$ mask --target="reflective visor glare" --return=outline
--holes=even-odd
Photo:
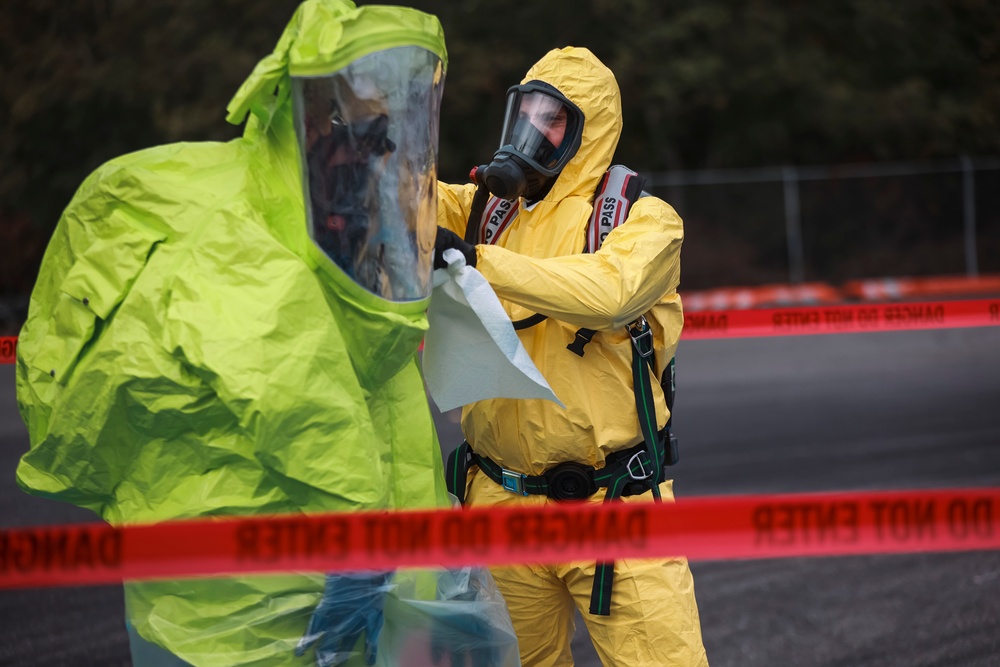
[[[444,73],[439,58],[419,47],[401,47],[368,55],[330,76],[293,78],[296,129],[302,157],[306,215],[312,240],[350,279],[380,297],[396,301],[422,299],[429,294],[436,211],[435,195],[439,105]]]
[[[509,94],[503,134],[502,145],[509,146],[526,158],[544,169],[551,170],[559,167],[561,158],[565,155],[575,128],[575,116],[562,101],[544,92],[538,91],[523,92],[516,90]]]

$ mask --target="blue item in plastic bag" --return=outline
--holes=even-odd
[[[331,667],[342,664],[358,653],[354,647],[363,636],[364,643],[364,658],[367,665],[375,665],[377,643],[383,624],[383,610],[385,596],[390,587],[388,582],[390,573],[375,573],[327,574],[325,582],[324,593],[311,618],[307,631],[296,646],[295,655],[302,656],[309,647],[315,646],[316,663],[318,667]]]

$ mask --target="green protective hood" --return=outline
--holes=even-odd
[[[260,61],[229,104],[227,120],[234,124],[241,124],[250,110],[266,125],[277,107],[288,98],[288,76],[316,76],[335,72],[357,59],[374,52],[401,46],[419,46],[436,54],[447,68],[447,58],[443,32],[437,18],[408,8],[385,6],[367,6],[360,9],[347,0],[309,0],[300,6],[283,33],[273,53]]]
[[[262,199],[258,205],[273,208],[267,219],[274,237],[312,266],[327,286],[329,305],[343,317],[345,334],[352,338],[353,362],[365,385],[376,386],[395,374],[411,358],[426,329],[427,299],[410,302],[389,302],[361,289],[316,247],[309,236],[305,222],[300,156],[295,135],[291,98],[291,77],[324,75],[338,71],[355,60],[375,52],[402,46],[417,46],[433,52],[446,66],[447,58],[442,27],[436,17],[412,9],[389,6],[369,6],[358,8],[344,0],[309,0],[300,6],[279,39],[274,52],[260,61],[229,104],[227,121],[239,124],[250,114],[244,136],[252,150],[249,157],[264,171],[275,175],[269,186],[296,205],[282,208],[273,206],[273,200]]]
[[[17,482],[27,492],[87,507],[115,525],[197,517],[447,506],[440,450],[415,357],[426,324],[425,301],[391,303],[363,290],[347,277],[312,243],[305,225],[300,161],[289,99],[289,77],[300,68],[332,68],[377,49],[409,43],[444,53],[440,27],[435,18],[411,10],[312,0],[300,6],[274,54],[261,62],[232,102],[230,120],[249,116],[244,137],[225,143],[177,143],[122,156],[100,167],[83,183],[61,217],[43,260],[18,345],[17,398],[32,444],[17,468]],[[128,583],[125,596],[132,625],[147,639],[196,666],[311,665],[315,656],[292,654],[322,590],[322,575]]]

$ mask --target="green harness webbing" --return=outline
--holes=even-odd
[[[632,342],[632,370],[633,386],[640,429],[648,449],[649,458],[654,464],[648,476],[648,483],[656,502],[662,502],[659,487],[664,478],[664,466],[676,463],[675,440],[669,432],[669,428],[665,429],[666,438],[661,439],[656,427],[656,412],[650,382],[650,374],[654,361],[652,332],[644,316],[627,326]],[[596,615],[610,615],[611,596],[614,577],[614,561],[597,562],[589,612]],[[603,502],[607,503],[619,499],[622,494],[622,488],[632,472],[626,467],[608,489]],[[672,458],[665,460],[664,442],[672,444]]]

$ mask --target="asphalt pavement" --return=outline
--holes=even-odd
[[[678,354],[675,429],[681,440],[681,461],[673,470],[677,496],[809,491],[1000,486],[1000,328],[682,342]],[[1000,666],[1000,552],[984,552],[692,563],[710,664],[716,667],[810,666],[839,667],[905,665],[909,667]],[[120,587],[108,586],[0,592],[0,665],[130,666]],[[12,366],[0,366],[0,524],[5,527],[92,520],[89,512],[23,494],[13,480],[17,459],[29,445],[16,409]],[[578,666],[599,665],[581,623],[573,646]],[[437,416],[445,449],[461,439],[453,413]]]

